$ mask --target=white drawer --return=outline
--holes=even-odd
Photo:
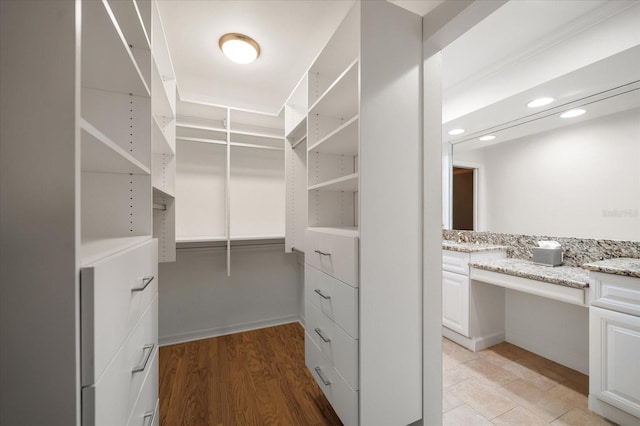
[[[354,339],[350,336],[317,308],[307,300],[305,304],[305,326],[308,333],[325,356],[341,374],[353,389],[358,390],[358,340]]]
[[[603,273],[590,272],[590,296],[592,305],[636,316],[640,316],[640,279]]]
[[[349,236],[337,235],[320,231],[315,231],[307,229],[305,236],[305,261],[320,270],[354,287],[358,287],[358,238]]]
[[[81,270],[81,361],[82,369],[81,380],[83,387],[93,384],[103,372],[126,337],[132,330],[151,301],[157,293],[157,240],[150,240],[142,244],[114,255]],[[144,290],[135,291],[148,283]]]
[[[159,425],[159,404],[158,393],[159,381],[158,374],[153,374],[149,373],[143,386],[130,419],[127,426],[148,426]]]
[[[358,289],[350,286],[326,274],[307,264],[305,267],[305,298],[318,308],[326,315],[332,319],[350,335],[354,338],[358,338]]]
[[[353,390],[339,373],[322,354],[319,347],[315,343],[308,333],[306,333],[305,340],[305,361],[308,368],[330,403],[338,416],[345,426],[354,426],[358,425],[358,391]]]
[[[153,301],[133,331],[127,338],[109,366],[95,384],[82,388],[82,408],[83,426],[103,426],[126,425],[135,405],[138,395],[147,376],[158,376],[157,346],[158,330],[157,326],[158,306],[158,300],[156,296]]]
[[[443,264],[443,270],[460,274],[467,276],[469,275],[469,270],[468,265],[470,257],[469,253],[459,252],[447,250],[443,250],[442,260]]]

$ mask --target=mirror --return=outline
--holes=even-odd
[[[444,191],[444,228],[520,234],[640,241],[640,37],[636,29],[640,13],[640,4],[631,2],[515,2],[511,1],[443,51],[443,75],[450,75],[451,81],[443,83]],[[500,33],[510,29],[522,32],[522,37],[508,45]],[[528,103],[542,97],[554,98],[548,105],[528,107]],[[539,23],[534,16],[552,16],[551,22]],[[560,118],[568,112],[580,110],[583,114]],[[464,133],[449,134],[454,129],[464,129]]]

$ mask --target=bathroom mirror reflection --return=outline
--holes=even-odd
[[[590,2],[509,2],[443,51],[443,75],[444,203],[443,222],[446,229],[462,229],[514,234],[544,235],[640,241],[640,36],[636,27],[640,14],[639,3],[594,1]],[[510,30],[518,32],[518,40],[506,40],[499,35]],[[530,102],[542,98],[552,98],[549,104],[528,106]],[[553,16],[543,24],[531,16]],[[529,28],[532,22],[545,28]]]

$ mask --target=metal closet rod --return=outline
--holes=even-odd
[[[167,209],[167,208],[166,204],[163,204],[153,203],[153,209],[155,210],[166,211]]]

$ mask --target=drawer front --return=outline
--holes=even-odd
[[[307,264],[305,267],[305,298],[324,313],[327,316],[333,320],[353,338],[358,338],[358,289],[350,286],[326,274]]]
[[[118,351],[112,362],[95,384],[82,389],[83,426],[101,426],[126,425],[134,408],[138,396],[146,377],[158,376],[157,347],[157,333],[158,298],[156,297],[132,332]]]
[[[358,390],[358,341],[351,337],[334,322],[308,301],[305,302],[305,322],[308,333],[324,355],[340,373],[353,389]]]
[[[470,257],[468,253],[459,252],[447,250],[443,250],[442,261],[443,259],[443,270],[446,271],[464,275],[469,276],[469,270],[468,266]]]
[[[640,279],[636,278],[615,275],[611,274],[597,273],[590,273],[590,294],[592,305],[637,316],[640,316]]]
[[[102,374],[122,343],[134,327],[149,304],[157,293],[157,240],[150,240],[143,244],[116,254],[90,267],[81,269],[81,334],[82,370],[81,379],[83,387],[94,384],[98,377]]]
[[[353,390],[344,379],[322,354],[319,347],[315,343],[308,333],[305,334],[305,362],[312,375],[334,409],[336,413],[345,426],[358,426],[358,391]]]
[[[323,232],[307,230],[305,236],[305,261],[320,270],[354,287],[358,286],[359,279],[358,268],[358,238],[354,237],[335,235]]]
[[[148,374],[130,419],[127,426],[148,426],[159,425],[159,404],[158,393],[159,381],[158,374],[152,374],[154,370]]]

